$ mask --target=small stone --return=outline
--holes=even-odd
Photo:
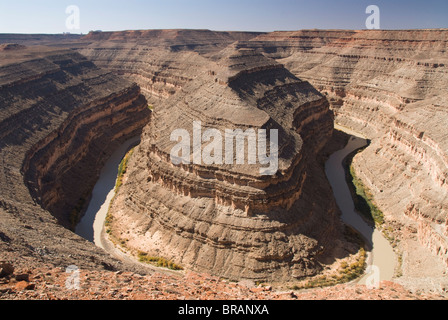
[[[21,274],[15,275],[15,279],[20,282],[20,281],[24,281],[29,282],[29,274],[25,273],[26,274]]]
[[[16,290],[20,291],[29,290],[34,290],[35,288],[35,284],[29,283],[25,281],[19,281],[15,286]]]
[[[12,275],[14,271],[14,269],[13,265],[7,262],[1,261],[0,264],[0,278],[6,277]]]

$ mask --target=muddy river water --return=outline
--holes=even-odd
[[[103,248],[101,238],[101,234],[104,224],[110,203],[115,194],[115,187],[119,165],[128,150],[139,142],[140,138],[139,136],[128,140],[119,147],[111,156],[103,167],[98,180],[92,192],[91,199],[85,214],[77,226],[75,232],[77,234]]]
[[[325,168],[327,177],[332,187],[336,201],[342,213],[342,219],[346,224],[351,226],[359,232],[364,238],[371,249],[368,253],[368,266],[366,274],[359,279],[359,283],[371,286],[376,286],[378,281],[391,280],[393,276],[397,259],[392,247],[389,242],[382,234],[379,230],[368,225],[361,217],[356,210],[350,191],[345,178],[345,171],[343,163],[344,158],[355,150],[365,147],[367,145],[367,141],[363,136],[344,127],[336,126],[336,129],[343,131],[350,135],[349,143],[342,149],[333,153],[327,161]]]

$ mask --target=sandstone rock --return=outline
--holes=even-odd
[[[0,278],[5,278],[3,277],[11,276],[14,272],[14,268],[12,264],[4,261],[0,261]]]
[[[128,138],[135,136],[148,121],[150,112],[139,88],[135,85],[99,69],[84,57],[73,51],[42,47],[28,47],[17,50],[0,52],[0,153],[2,160],[0,178],[0,227],[3,236],[0,242],[2,257],[6,257],[16,264],[21,264],[24,256],[37,257],[37,260],[65,267],[72,264],[100,265],[104,260],[118,264],[92,245],[83,241],[61,225],[71,229],[78,219],[101,167],[115,148]],[[89,259],[94,255],[98,260]]]
[[[187,54],[183,60],[186,65],[197,64],[194,79],[162,104],[155,106],[154,119],[145,129],[140,144],[129,161],[126,181],[121,187],[110,210],[112,237],[120,238],[120,234],[126,234],[128,248],[133,251],[141,251],[153,256],[161,256],[187,268],[237,280],[243,278],[254,280],[279,279],[285,280],[314,274],[322,268],[317,259],[323,255],[331,256],[335,243],[331,238],[343,239],[338,213],[322,171],[314,159],[332,134],[332,116],[325,98],[306,82],[295,77],[280,64],[252,50],[242,50],[231,46],[207,58]],[[185,129],[193,136],[193,121],[201,121],[203,128],[213,128],[223,133],[226,129],[251,128],[255,130],[266,128],[280,130],[278,171],[270,177],[260,174],[261,164],[189,164],[174,166],[170,159],[170,149],[175,145],[169,138],[175,129]],[[248,149],[245,149],[245,159],[249,157]]]
[[[29,274],[27,273],[23,273],[21,274],[17,274],[14,276],[16,280],[20,282],[21,281],[29,282],[30,281]]]
[[[353,129],[364,134],[372,141],[369,147],[355,158],[354,166],[356,173],[370,190],[378,207],[384,212],[387,221],[418,230],[418,240],[440,259],[433,263],[448,266],[448,236],[447,232],[448,202],[448,161],[447,132],[444,128],[448,120],[448,96],[445,89],[448,76],[448,59],[446,55],[448,34],[446,29],[429,30],[373,31],[342,31],[308,30],[293,32],[276,32],[261,35],[248,41],[241,42],[237,46],[257,50],[285,65],[296,76],[309,82],[327,97],[334,113],[336,123]],[[395,234],[405,242],[407,238],[402,231]],[[415,264],[415,261],[406,261],[405,264]],[[279,48],[274,50],[265,48]]]
[[[117,198],[116,208],[130,210],[123,217],[123,224],[139,233],[129,245],[146,250],[163,248],[159,252],[201,271],[217,270],[239,277],[250,269],[249,278],[273,270],[285,270],[288,261],[299,267],[284,278],[318,273],[320,249],[330,249],[338,233],[337,212],[321,169],[315,160],[332,129],[331,108],[337,122],[363,133],[372,141],[370,147],[355,158],[354,169],[369,188],[388,221],[401,227],[394,232],[404,241],[408,230],[415,230],[420,241],[446,268],[448,228],[447,215],[447,106],[446,83],[448,62],[446,56],[447,30],[353,31],[308,30],[293,32],[253,33],[223,33],[207,31],[161,30],[92,34],[82,39],[76,35],[0,35],[2,46],[0,64],[0,146],[2,162],[0,173],[0,247],[2,259],[28,265],[24,256],[39,257],[38,264],[65,266],[74,263],[103,268],[101,262],[118,263],[57,224],[72,227],[68,214],[86,197],[104,160],[114,147],[127,137],[138,132],[148,121],[147,102],[139,95],[143,93],[161,121],[146,127],[129,174],[129,184]],[[205,125],[262,127],[265,115],[268,124],[290,131],[281,165],[283,177],[268,181],[245,169],[207,167],[171,168],[165,158],[169,142],[156,136],[199,117]],[[36,44],[60,45],[78,50],[96,65],[73,51],[28,47]],[[239,262],[228,270],[222,270],[226,258]],[[406,266],[413,265],[412,255],[403,255]],[[329,289],[322,294],[334,297],[338,294]],[[361,298],[376,295],[361,290]],[[144,242],[159,241],[152,249]],[[301,215],[284,214],[292,209]],[[291,240],[291,234],[304,236]]]
[[[15,285],[15,289],[19,291],[28,290],[34,290],[35,288],[35,284],[31,283],[29,283],[26,281],[20,281]]]

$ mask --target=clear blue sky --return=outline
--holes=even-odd
[[[115,30],[177,28],[223,30],[264,31],[310,29],[365,29],[365,21],[368,16],[365,12],[367,6],[373,4],[381,9],[381,29],[448,28],[448,0],[426,0],[422,1],[410,0],[284,0],[223,0],[219,1],[209,0],[130,0],[126,1],[102,0],[0,0],[0,33],[60,33],[69,31],[73,33],[86,33],[92,30],[110,31]],[[80,11],[80,30],[67,30],[66,25],[67,15],[65,11],[68,5],[77,5]]]

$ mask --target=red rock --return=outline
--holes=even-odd
[[[30,281],[29,278],[29,274],[25,273],[21,274],[15,275],[15,279],[20,282],[20,281],[24,281],[28,282]]]
[[[35,284],[26,282],[27,281],[20,281],[15,285],[15,289],[19,291],[30,290],[34,290],[35,288]]]
[[[2,261],[0,263],[0,278],[5,277],[6,277],[13,274],[14,270],[14,268],[12,264]]]

